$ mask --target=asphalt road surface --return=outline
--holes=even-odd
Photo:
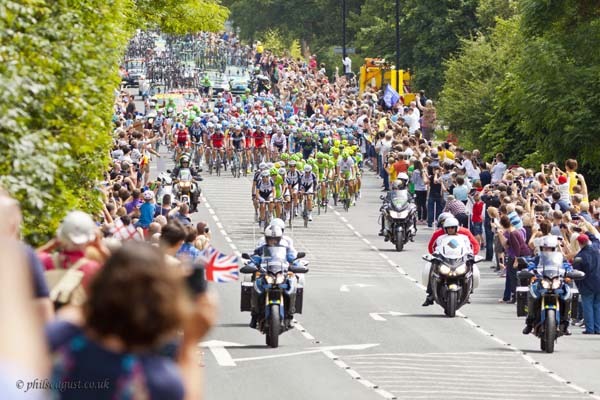
[[[296,314],[297,328],[282,334],[278,349],[267,348],[264,336],[248,327],[250,314],[240,312],[240,283],[212,284],[220,299],[219,323],[199,347],[206,370],[206,398],[219,400],[275,398],[298,399],[461,399],[465,400],[504,399],[600,399],[600,336],[582,336],[580,328],[572,327],[573,336],[559,338],[554,354],[540,353],[538,339],[520,334],[525,320],[516,317],[515,305],[498,304],[505,281],[490,271],[489,263],[481,263],[482,284],[456,318],[446,318],[440,306],[421,307],[425,294],[419,280],[427,242],[433,230],[420,228],[415,242],[407,244],[404,251],[399,253],[377,236],[380,181],[372,172],[365,172],[362,199],[346,213],[341,207],[332,207],[320,215],[313,211],[314,221],[305,229],[300,218],[285,234],[293,237],[297,250],[306,252],[311,267],[306,279],[303,314]],[[224,170],[220,178],[203,171],[202,202],[199,212],[193,214],[193,221],[207,221],[213,234],[213,246],[225,253],[252,251],[261,234],[254,220],[249,178],[234,178]],[[166,155],[151,166],[154,172],[173,166]]]

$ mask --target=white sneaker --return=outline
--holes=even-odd
[[[312,217],[312,213],[309,213],[308,218],[309,221],[313,221]]]

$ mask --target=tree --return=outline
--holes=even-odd
[[[118,66],[129,38],[138,26],[155,26],[158,17],[162,26],[181,32],[205,29],[217,29],[219,21],[224,20],[226,13],[218,13],[212,21],[198,20],[183,28],[168,18],[159,17],[167,15],[177,18],[177,14],[161,8],[176,5],[174,0],[151,1],[117,0],[58,0],[50,2],[35,0],[5,0],[0,5],[0,73],[0,185],[21,201],[25,221],[24,232],[31,243],[40,243],[50,237],[67,211],[75,208],[94,213],[100,211],[101,202],[96,188],[108,166],[111,137],[114,90],[119,86]],[[205,5],[216,7],[217,3],[207,0],[196,3],[193,7]],[[192,8],[191,15],[198,17],[199,8]],[[156,15],[148,16],[151,6]]]

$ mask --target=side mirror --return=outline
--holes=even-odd
[[[518,279],[529,280],[533,277],[534,277],[534,273],[528,270],[521,270],[523,271],[519,271],[517,274]]]
[[[306,253],[304,252],[298,252],[296,259],[300,259],[305,257],[306,255]]]
[[[585,273],[582,271],[577,270],[573,270],[566,273],[566,277],[570,278],[573,280],[581,280],[585,278]]]
[[[172,173],[172,170],[168,169],[165,171],[170,174]]]
[[[433,258],[430,254],[427,254],[422,256],[422,259],[426,261],[431,262]]]
[[[242,253],[241,257],[244,259],[249,260],[251,259],[250,255],[246,253]]]
[[[244,265],[240,270],[241,273],[246,274],[252,274],[259,270],[258,269],[255,265]]]
[[[289,271],[296,274],[307,273],[309,270],[310,269],[304,266],[295,266],[295,265],[289,267]]]

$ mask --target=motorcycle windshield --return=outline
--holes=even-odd
[[[401,210],[407,206],[408,202],[408,192],[405,190],[396,190],[391,193],[391,199],[390,201],[395,210]]]
[[[271,273],[275,274],[279,272],[283,272],[287,270],[287,251],[286,247],[280,246],[264,246],[263,251],[262,260],[261,264],[264,269]]]
[[[542,274],[543,276],[551,279],[560,276],[564,270],[563,267],[563,255],[558,252],[542,252],[539,257],[538,269],[542,269]]]
[[[446,264],[450,266],[456,266],[465,262],[467,257],[471,252],[469,245],[458,235],[446,235],[441,237],[440,237],[438,246],[436,248],[437,256]]]
[[[188,168],[183,168],[185,169],[181,169],[179,173],[179,179],[183,181],[191,181],[192,179],[192,174],[190,169]]]

